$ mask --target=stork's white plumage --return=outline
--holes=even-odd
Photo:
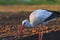
[[[41,10],[36,10],[32,12],[29,18],[30,18],[30,24],[34,26],[35,26],[39,24],[43,23],[44,20],[49,17],[52,13],[53,12],[49,12],[45,10],[43,10],[39,9]]]
[[[49,21],[50,19],[52,19],[56,17],[54,13],[50,11],[39,9],[34,11],[30,14],[30,16],[29,16],[29,21],[28,20],[23,20],[22,25],[25,25],[26,27],[34,27],[37,26],[38,24],[43,24],[44,22],[48,22],[44,20],[48,20]],[[51,18],[49,19],[49,18]],[[48,19],[49,19],[49,20]]]

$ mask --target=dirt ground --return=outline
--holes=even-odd
[[[57,11],[60,10],[60,5],[7,5],[3,6],[0,6],[0,12],[12,12],[25,11],[32,11],[38,9],[44,9],[53,10]]]
[[[18,40],[19,39],[20,40],[20,36],[19,38],[20,35],[18,35],[20,27],[21,27],[21,24],[22,20],[26,19],[27,18],[28,20],[28,17],[30,13],[31,12],[19,12],[15,13],[9,12],[0,12],[0,40]],[[37,39],[36,40],[39,38],[38,37],[37,33],[38,35],[38,31],[39,27],[34,27],[36,28],[24,28],[21,35],[21,40],[28,40],[30,37],[30,40],[31,40],[30,36],[32,36],[36,34],[37,36],[37,37]],[[53,30],[53,33],[59,30],[60,30],[60,26],[59,28],[60,24],[60,18],[57,19],[57,20],[51,23],[51,22],[48,24],[46,25],[50,27],[50,28],[45,30],[44,32],[47,33],[47,34],[52,32]],[[51,35],[52,37],[52,34],[48,34]],[[36,37],[35,35],[35,37],[32,38],[35,38]],[[57,35],[57,34],[56,33],[56,35]],[[47,36],[48,38],[48,35]],[[53,36],[54,36],[54,35],[53,34]],[[28,37],[27,38],[27,36],[28,36]],[[25,37],[26,37],[26,38],[25,39]],[[54,39],[54,38],[53,37],[53,39]],[[32,39],[32,40],[33,40],[34,39]]]

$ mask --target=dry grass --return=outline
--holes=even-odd
[[[15,5],[11,6],[0,6],[0,11],[3,12],[12,12],[25,11],[32,11],[38,9],[45,9],[52,10],[56,10],[54,11],[60,10],[60,5]]]

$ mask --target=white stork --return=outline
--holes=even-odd
[[[29,18],[29,22],[28,20],[23,20],[22,25],[24,25],[26,27],[34,27],[40,24],[44,25],[43,26],[49,22],[47,21],[52,21],[56,20],[56,18],[60,16],[60,13],[55,11],[45,10],[39,9],[34,11],[30,14]]]
[[[56,20],[56,18],[60,16],[60,13],[55,11],[45,10],[39,9],[34,11],[30,14],[29,18],[29,22],[28,20],[23,20],[22,25],[26,27],[34,27],[40,24],[42,25],[40,26],[46,26],[44,25],[48,23],[48,21],[52,21]],[[40,33],[42,32],[39,32],[39,40],[42,40],[43,33],[44,32]]]

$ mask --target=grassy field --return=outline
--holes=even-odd
[[[21,4],[26,5],[35,5],[38,4],[36,5],[41,4],[60,4],[60,0],[0,0],[0,5],[23,5]]]

